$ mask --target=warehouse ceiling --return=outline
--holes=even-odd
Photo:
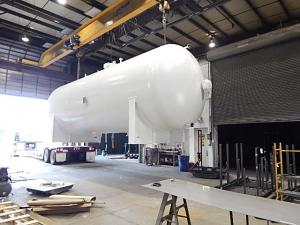
[[[168,26],[166,32],[167,42],[178,44],[183,46],[190,45],[191,52],[197,56],[203,55],[208,51],[208,47],[211,37],[215,40],[217,47],[243,39],[277,29],[281,27],[299,22],[300,14],[300,0],[294,0],[175,0],[171,4],[171,10],[168,14]],[[41,53],[85,22],[114,3],[117,0],[68,0],[65,5],[59,4],[57,0],[0,0],[0,60],[8,60],[16,63],[23,58],[38,61]],[[99,66],[106,62],[120,58],[127,59],[133,57],[163,44],[164,34],[161,21],[162,16],[158,8],[154,7],[98,39],[92,44],[82,49],[84,56],[82,60],[92,62]],[[70,63],[76,61],[75,55],[71,55],[56,62],[55,66],[67,68]],[[31,40],[25,44],[21,39],[25,33]]]

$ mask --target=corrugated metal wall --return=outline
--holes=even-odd
[[[30,73],[25,73],[18,71],[18,67],[13,70],[0,68],[0,94],[6,94],[13,95],[46,99],[54,89],[68,82],[63,78],[55,78],[50,75],[44,74],[46,75]],[[38,61],[41,53],[44,50],[24,43],[19,43],[0,37],[0,60],[3,60],[11,62],[16,63],[22,58]],[[64,67],[68,66],[68,61],[60,60],[53,65]]]
[[[229,124],[267,122],[286,121],[300,121],[300,40],[296,40],[269,47],[218,60],[211,63],[212,78],[213,86],[212,108],[213,112],[213,120],[215,125]]]
[[[38,98],[47,99],[51,92],[58,87],[67,83],[63,80],[56,79],[27,73],[23,73],[18,71],[14,71],[0,68],[0,94],[5,94],[21,96]]]

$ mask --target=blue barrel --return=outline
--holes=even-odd
[[[189,156],[185,155],[178,155],[179,169],[182,172],[188,172],[189,168]]]

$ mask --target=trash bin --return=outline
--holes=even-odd
[[[189,168],[189,156],[185,155],[178,155],[179,169],[182,172],[188,172]]]

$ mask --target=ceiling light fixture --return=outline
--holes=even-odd
[[[214,48],[216,45],[216,44],[213,37],[210,37],[209,46],[210,48]]]
[[[57,0],[58,3],[62,5],[65,5],[66,4],[66,0]]]
[[[23,42],[29,42],[31,40],[25,35],[23,35],[21,39],[22,39]]]

